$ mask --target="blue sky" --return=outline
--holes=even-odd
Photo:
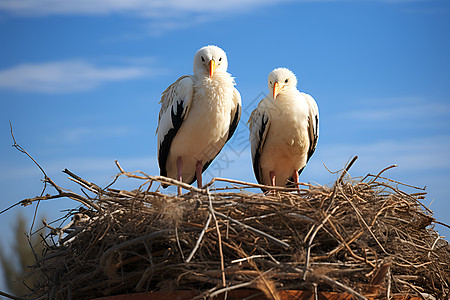
[[[300,177],[301,181],[328,185],[337,178],[326,170],[338,171],[354,154],[360,157],[349,173],[355,177],[373,174],[392,164],[397,166],[384,175],[401,182],[427,188],[428,195],[424,202],[441,222],[450,224],[450,194],[450,67],[450,2],[446,0],[282,1],[241,0],[237,1],[112,1],[0,0],[0,167],[1,209],[21,200],[41,193],[42,175],[29,159],[13,149],[8,121],[12,122],[17,141],[34,156],[52,179],[62,186],[79,191],[60,171],[66,168],[104,187],[117,172],[114,162],[116,158],[127,171],[141,170],[149,174],[158,174],[155,133],[161,92],[181,75],[192,73],[192,61],[196,50],[205,45],[216,44],[227,52],[230,72],[236,79],[244,107],[241,122],[234,137],[205,175],[255,181],[252,171],[246,122],[250,113],[267,92],[267,75],[274,68],[282,66],[292,69],[299,79],[299,89],[312,95],[317,101],[320,112],[320,136],[316,152]],[[1,241],[10,239],[15,216],[19,210],[30,219],[35,207],[13,209],[0,216]],[[60,210],[77,205],[69,200],[55,200],[41,204],[39,214],[51,220],[61,215]],[[141,182],[121,180],[117,187],[136,188]],[[439,234],[450,237],[450,230],[438,225]]]

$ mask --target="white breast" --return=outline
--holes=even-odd
[[[260,163],[263,175],[262,179],[265,184],[270,184],[269,175],[269,171],[275,171],[276,177],[276,184],[284,186],[287,181],[292,175],[294,171],[297,171],[305,166],[307,161],[307,154],[309,146],[309,140],[307,128],[308,116],[308,106],[304,96],[297,91],[293,95],[286,93],[279,95],[275,101],[271,99],[272,103],[268,105],[271,123],[261,155]]]
[[[194,87],[194,97],[188,114],[177,134],[173,140],[167,163],[167,171],[169,177],[176,177],[176,161],[177,157],[182,157],[183,163],[182,175],[184,180],[188,182],[192,179],[195,173],[195,165],[197,161],[202,161],[203,164],[213,159],[223,147],[228,137],[228,133],[231,120],[231,111],[234,104],[232,100],[234,87],[231,81],[224,81],[219,77],[214,80],[207,78],[197,83]]]

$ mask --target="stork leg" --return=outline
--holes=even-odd
[[[271,185],[274,186],[275,186],[275,173],[274,171],[270,171],[269,173],[270,181]]]
[[[203,165],[201,161],[197,161],[196,166],[196,170],[197,186],[201,189],[203,187],[202,182],[202,171]]]
[[[275,177],[275,173],[274,171],[270,171],[269,174],[270,184],[271,186],[275,186],[276,181]],[[274,190],[270,190],[266,192],[268,194],[266,195],[271,195],[275,196],[277,192]]]
[[[298,189],[297,192],[298,193],[300,194],[299,183],[299,176],[298,171],[294,170],[293,175],[293,179],[295,187]]]
[[[182,182],[182,167],[183,163],[182,161],[182,157],[178,157],[177,160],[177,180],[181,182]],[[178,195],[179,197],[182,193],[182,189],[181,186],[178,186]]]

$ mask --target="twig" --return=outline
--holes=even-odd
[[[391,276],[392,278],[390,267],[387,272],[387,282],[386,295],[386,299],[389,300],[390,300],[391,296],[390,293],[391,295]]]
[[[214,211],[214,214],[224,219],[228,219],[233,223],[246,229],[254,233],[264,237],[273,242],[287,249],[291,247],[289,244],[282,241],[268,234],[250,226],[240,222],[226,215],[216,211]]]
[[[431,214],[433,213],[432,211],[417,199],[402,191],[398,190],[398,189],[391,186],[387,184],[380,182],[376,183],[381,186],[387,187],[388,188],[392,190],[399,195],[405,197],[407,197],[421,205],[421,206]]]
[[[86,180],[85,180],[72,172],[66,168],[62,172],[72,177],[77,181],[82,183],[83,184],[91,190],[95,191],[97,193],[101,193],[102,191],[102,189],[97,185]]]
[[[210,297],[211,299],[218,295],[222,293],[229,292],[229,291],[245,287],[253,285],[255,283],[252,281],[248,282],[246,282],[239,284],[235,285],[220,289],[214,292],[209,295],[209,299]]]
[[[197,240],[196,244],[190,254],[186,260],[186,263],[189,263],[193,257],[199,246],[206,231],[207,230],[212,218],[213,214],[209,213],[207,221]]]
[[[348,172],[349,170],[358,158],[358,156],[354,156],[344,169],[342,173],[337,182],[338,184],[341,183],[345,175],[349,173]]]
[[[215,215],[215,212],[212,205],[212,201],[211,196],[209,192],[209,189],[207,189],[207,194],[209,201],[209,207],[210,213],[213,216],[218,237],[219,248],[220,258],[221,267],[222,279],[222,286],[226,287],[226,282],[224,262],[223,252],[222,245],[222,241],[221,237],[220,230],[217,219]]]
[[[398,282],[406,285],[416,292],[423,300],[427,300],[426,299],[422,294],[422,291],[419,290],[418,287],[417,287],[410,283],[406,281],[402,280],[398,278],[395,278],[396,282],[397,280]]]
[[[450,229],[450,225],[446,224],[436,220],[434,220],[434,223],[444,226]]]
[[[343,196],[352,207],[361,221],[367,229],[371,235],[374,239],[385,254],[389,255],[379,241],[364,219],[361,213],[352,201],[343,193]]]
[[[328,220],[336,211],[339,207],[340,206],[336,206],[332,211],[331,213],[327,215],[321,223],[315,229],[311,236],[307,245],[306,257],[305,262],[305,266],[304,271],[303,280],[306,280],[306,278],[310,265],[309,266],[310,258],[310,252],[312,245],[312,243],[315,237],[318,232],[324,225]],[[317,225],[313,225],[313,227],[315,226]]]
[[[270,186],[254,183],[247,182],[238,180],[224,178],[214,177],[210,182],[206,184],[203,188],[206,188],[210,186],[215,182],[218,181],[231,183],[238,184],[250,187],[259,188],[270,190],[283,191],[289,192],[290,191],[297,191],[300,189],[296,188],[288,188],[276,186]],[[299,183],[298,185],[310,186],[309,184],[305,183]]]
[[[236,263],[245,261],[250,260],[255,258],[259,258],[268,257],[268,255],[253,255],[248,257],[232,260],[231,263]]]
[[[350,287],[347,286],[325,275],[313,271],[309,271],[311,272],[308,272],[308,276],[306,278],[307,281],[316,282],[321,281],[329,285],[330,286],[335,287],[340,290],[342,290],[353,295],[356,299],[365,300],[367,300],[367,298],[357,292]],[[281,265],[281,266],[274,263],[270,261],[267,261],[268,264],[272,266],[277,268],[284,267],[293,271],[297,272],[302,276],[305,274],[304,270],[284,264]]]
[[[44,178],[48,178],[47,174],[37,161],[23,148],[17,143],[14,135],[13,130],[12,124],[13,123],[9,122],[10,126],[10,130],[11,136],[13,140],[13,144],[12,147],[16,148],[19,152],[23,153],[29,157],[40,170],[43,173],[44,177]]]
[[[164,229],[166,230],[161,230],[142,236],[129,240],[114,246],[105,251],[100,258],[98,268],[105,265],[105,261],[109,254],[128,246],[147,240],[157,238],[161,236],[170,232],[168,229]]]
[[[397,165],[395,164],[392,165],[387,167],[380,171],[371,181],[372,182],[376,181],[380,176],[381,174],[390,169],[393,168],[397,167]],[[371,174],[367,174],[369,175],[365,175],[367,176],[365,177],[360,181],[364,181],[368,176],[371,176]]]
[[[182,248],[179,240],[178,231],[178,227],[176,224],[175,229],[175,233],[177,245],[181,256],[182,261],[186,261],[185,260]]]
[[[420,190],[426,190],[426,186],[424,187],[419,187],[403,183],[386,177],[375,175],[369,173],[369,174],[366,175],[361,182],[368,177],[373,177],[378,176],[378,178],[392,182],[403,186],[412,188]],[[376,182],[373,180],[371,180],[372,185],[374,183]]]
[[[428,253],[428,258],[430,258],[432,252],[434,251],[438,241],[443,237],[439,236],[439,234],[436,235],[438,235],[434,242],[433,243],[429,252]]]
[[[0,291],[0,296],[2,296],[6,297],[10,299],[17,300],[26,300],[26,298],[25,298],[14,296],[10,294]]]
[[[367,300],[368,299],[351,288],[329,277],[325,275],[314,275],[314,277],[316,277],[326,283],[332,286],[339,288],[339,289],[351,294],[357,299],[363,300]]]

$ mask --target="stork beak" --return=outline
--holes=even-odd
[[[217,67],[216,63],[215,62],[213,58],[210,62],[209,67],[209,71],[210,77],[213,77],[215,71]]]
[[[284,86],[280,86],[278,82],[276,82],[274,83],[273,92],[273,99],[276,99],[277,95],[279,94],[283,87]]]

